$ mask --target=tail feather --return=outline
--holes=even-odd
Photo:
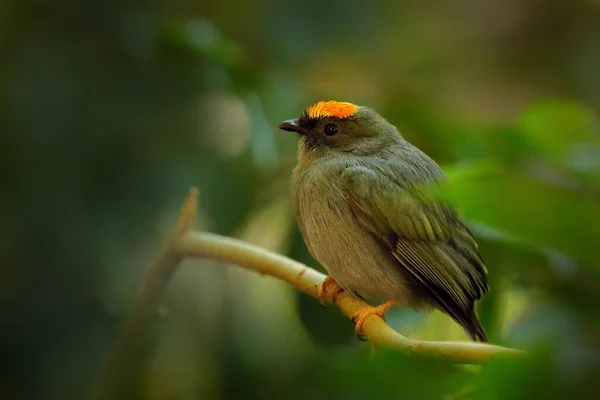
[[[481,342],[486,343],[488,342],[488,338],[482,325],[474,309],[469,316],[469,320],[462,323],[463,328],[465,332],[471,341]]]

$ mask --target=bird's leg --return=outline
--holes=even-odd
[[[318,296],[319,301],[324,305],[324,300],[326,293],[327,287],[333,285],[334,289],[332,293],[332,302],[335,304],[337,297],[343,290],[337,283],[331,275],[327,276],[319,287]]]
[[[385,321],[384,313],[392,307],[392,306],[398,302],[395,300],[388,300],[388,301],[378,306],[374,307],[369,306],[362,309],[355,314],[352,319],[356,326],[355,330],[357,337],[361,340],[365,340],[362,331],[363,325],[365,321],[369,316],[373,315],[377,315]]]

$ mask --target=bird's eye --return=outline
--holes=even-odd
[[[324,133],[328,136],[330,136],[335,135],[338,131],[338,126],[332,123],[328,123],[330,124],[325,125],[324,129]]]

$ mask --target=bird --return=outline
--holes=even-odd
[[[299,118],[279,123],[279,129],[296,133],[298,137],[297,164],[291,175],[290,195],[296,220],[309,252],[327,271],[328,275],[319,288],[319,298],[323,298],[330,284],[338,294],[343,291],[363,300],[383,302],[377,306],[369,305],[354,315],[356,333],[360,339],[365,320],[371,315],[377,315],[385,320],[385,313],[392,307],[409,307],[419,311],[441,310],[459,324],[471,341],[487,342],[488,338],[475,309],[475,304],[488,291],[487,270],[473,235],[454,206],[441,199],[431,198],[430,189],[442,191],[447,177],[435,161],[403,137],[397,128],[371,108],[347,102],[331,100],[317,102],[303,111]]]

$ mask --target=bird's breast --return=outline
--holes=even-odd
[[[395,298],[402,299],[406,290],[401,274],[390,255],[372,235],[358,223],[348,203],[343,189],[340,185],[340,178],[343,168],[326,170],[322,169],[295,171],[292,188],[292,194],[297,217],[305,240],[312,255],[344,289],[353,291],[369,298],[384,299]]]

